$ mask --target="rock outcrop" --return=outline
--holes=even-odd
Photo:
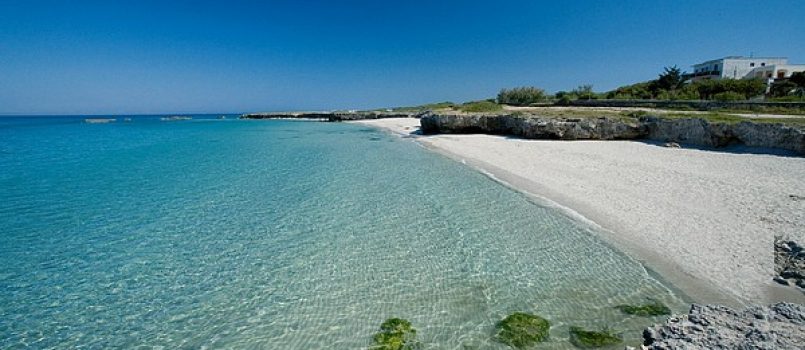
[[[737,144],[755,147],[778,148],[805,154],[805,132],[800,129],[780,124],[764,123],[759,123],[747,121],[737,123],[709,122],[701,118],[679,119],[673,119],[653,117],[645,117],[640,119],[640,123],[646,127],[648,132],[647,139],[678,142],[710,147],[722,147]]]
[[[643,348],[652,350],[669,349],[773,349],[802,349],[805,342],[805,306],[791,303],[779,303],[771,306],[756,306],[740,311],[717,305],[692,305],[689,314],[671,318],[663,324],[647,328],[643,333],[644,341]]]
[[[606,117],[596,118],[558,118],[531,116],[503,115],[465,115],[427,114],[420,117],[421,129],[424,134],[451,133],[482,133],[515,136],[532,139],[552,139],[569,140],[588,139],[605,140],[642,138],[647,135],[648,129],[640,123]]]
[[[805,292],[805,250],[802,246],[791,240],[776,239],[774,244],[775,252],[775,271],[778,275],[774,277],[774,281],[784,285],[798,287],[801,291]]]
[[[626,139],[644,139],[709,147],[720,147],[735,145],[781,149],[805,155],[805,129],[774,123],[759,123],[747,121],[738,123],[712,122],[699,118],[675,118],[643,117],[637,119],[610,117],[561,118],[553,117],[507,115],[457,115],[428,113],[421,116],[421,126],[423,134],[454,133],[479,133],[514,136],[531,139],[552,139],[573,140],[588,139],[603,140]]]

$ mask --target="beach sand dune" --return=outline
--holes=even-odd
[[[416,141],[434,150],[487,172],[503,182],[526,193],[547,199],[578,214],[600,226],[603,238],[644,263],[697,302],[714,302],[734,305],[778,301],[804,302],[805,298],[801,292],[775,284],[772,280],[774,273],[773,242],[776,234],[805,242],[805,192],[805,158],[775,155],[668,148],[648,143],[629,141],[559,141],[525,140],[486,135],[435,135],[418,137]],[[359,122],[404,135],[414,135],[419,125],[418,119],[379,119]]]

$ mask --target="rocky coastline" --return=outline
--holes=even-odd
[[[427,112],[410,112],[367,111],[363,112],[284,112],[243,114],[240,119],[309,119],[333,122],[391,118],[420,118],[421,130],[423,134],[461,134],[478,133],[520,137],[529,139],[580,140],[648,140],[668,143],[717,148],[735,145],[742,145],[783,150],[805,155],[805,128],[791,126],[778,123],[760,123],[752,121],[732,122],[715,122],[700,118],[669,118],[653,116],[642,116],[638,118],[605,116],[599,117],[545,117],[537,115],[497,114],[451,114]]]
[[[445,134],[482,133],[500,135],[507,135],[530,139],[587,140],[620,140],[641,139],[708,147],[723,147],[733,145],[770,148],[791,151],[805,156],[805,129],[780,124],[745,121],[737,123],[713,122],[700,118],[665,118],[649,116],[632,119],[608,117],[561,118],[533,116],[503,115],[460,115],[428,114],[421,117],[422,133],[427,134]]]

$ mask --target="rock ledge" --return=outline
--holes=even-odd
[[[651,350],[672,349],[802,349],[805,342],[805,306],[791,303],[780,303],[769,306],[754,306],[741,311],[718,305],[692,305],[689,314],[669,319],[664,323],[643,330],[644,344],[641,348]]]

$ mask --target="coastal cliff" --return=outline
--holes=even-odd
[[[569,140],[588,139],[605,140],[641,138],[648,133],[648,129],[640,123],[608,118],[556,118],[532,116],[500,115],[459,115],[427,114],[420,119],[421,129],[424,134],[453,133],[479,133],[516,136],[531,139],[548,139]]]
[[[744,121],[736,123],[722,122],[713,122],[700,118],[675,118],[645,117],[638,118],[592,117],[577,118],[504,115],[464,115],[426,114],[421,117],[421,130],[425,134],[454,133],[481,133],[516,136],[529,139],[594,140],[645,139],[666,142],[677,142],[706,147],[720,147],[735,145],[772,148],[791,151],[805,156],[805,129],[774,123],[763,123]]]

